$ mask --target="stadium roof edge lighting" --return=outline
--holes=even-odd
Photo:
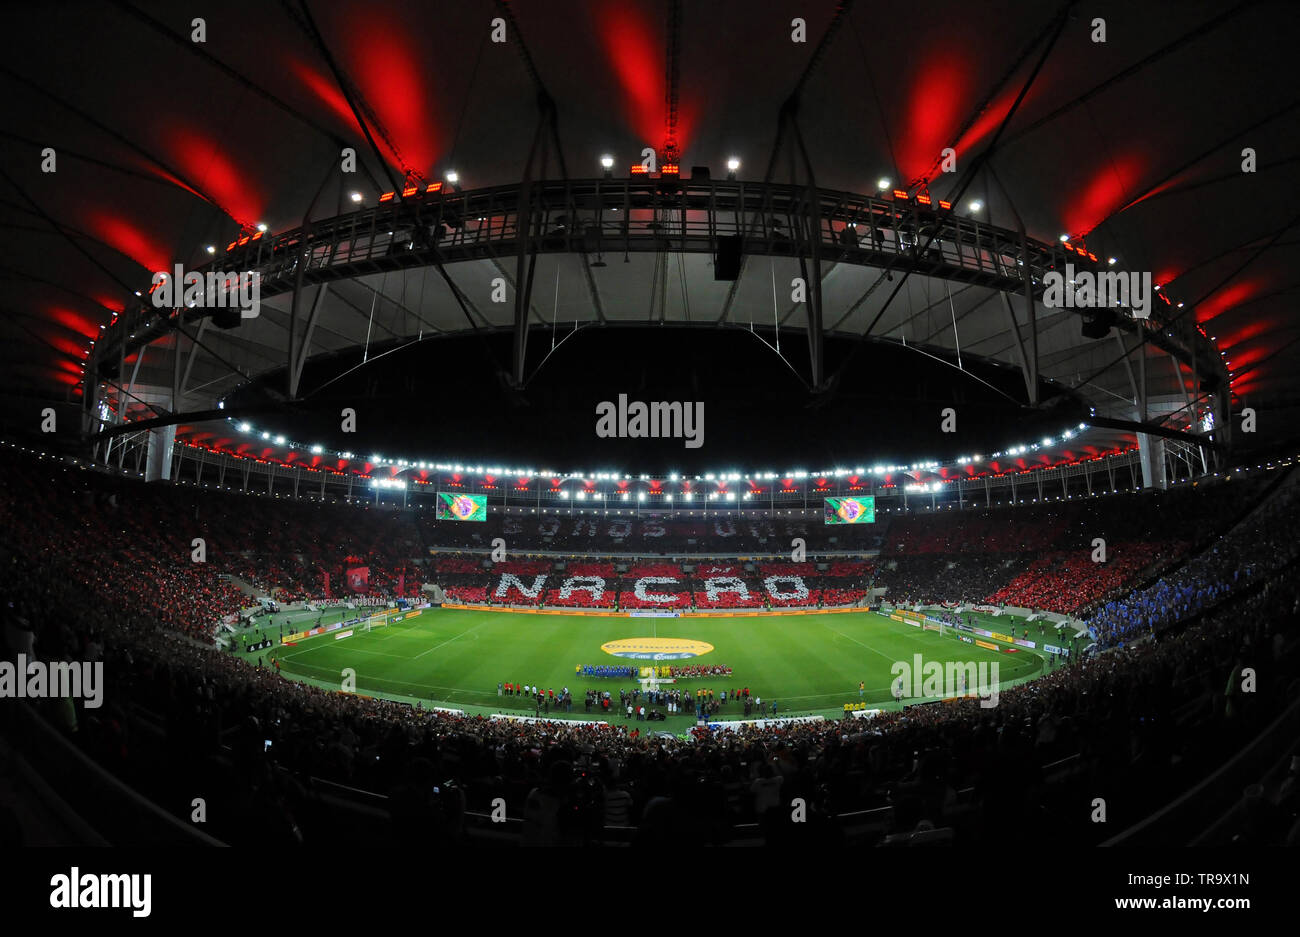
[[[838,467],[813,470],[791,469],[778,472],[769,469],[744,472],[733,469],[696,475],[683,475],[677,471],[661,474],[637,473],[536,470],[529,468],[510,468],[497,465],[483,466],[400,458],[388,458],[374,453],[369,460],[372,464],[390,466],[402,471],[415,469],[497,476],[509,474],[532,478],[546,476],[554,478],[585,480],[590,487],[600,481],[632,480],[679,481],[688,479],[714,481],[724,484],[731,481],[785,478],[843,478],[852,474],[870,474],[878,476],[903,472],[931,471],[983,462],[986,457],[979,454],[958,456],[944,460],[928,459],[903,465],[883,464],[852,469]],[[317,455],[326,455],[347,461],[358,458],[351,451],[331,450],[318,443],[302,443],[266,430],[259,430],[249,422],[227,416],[226,421],[240,433],[291,449],[306,449]],[[1056,437],[1043,437],[1038,443],[1013,445],[994,452],[986,458],[996,459],[1006,455],[1017,455],[1075,441],[1076,435],[1090,429],[1088,423],[1079,423],[1075,427],[1063,429]],[[204,445],[212,451],[227,452],[222,446]],[[1071,461],[1083,461],[1087,457],[1076,457]],[[1045,464],[1034,468],[1052,468]]]

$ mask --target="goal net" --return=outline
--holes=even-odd
[[[365,630],[368,632],[374,629],[388,626],[393,621],[401,614],[394,609],[393,611],[385,611],[373,614],[366,619],[365,624]]]

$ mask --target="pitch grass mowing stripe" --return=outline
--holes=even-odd
[[[807,712],[842,713],[842,704],[859,702],[858,681],[868,684],[862,702],[892,706],[890,669],[895,661],[911,662],[919,651],[925,661],[997,661],[1003,686],[1042,670],[1043,658],[1025,649],[1016,654],[989,651],[868,612],[825,616],[804,615],[732,618],[651,619],[540,615],[448,609],[427,611],[418,618],[340,640],[331,633],[307,639],[293,649],[275,648],[286,676],[311,678],[327,686],[338,686],[345,667],[356,671],[358,692],[412,696],[442,705],[470,705],[532,714],[533,706],[518,697],[496,697],[497,682],[526,683],[560,691],[566,685],[575,695],[574,717],[583,716],[583,692],[589,688],[616,692],[635,686],[635,681],[584,679],[573,673],[576,665],[620,662],[650,664],[607,656],[599,647],[608,640],[654,636],[708,641],[716,649],[693,662],[701,664],[718,663],[733,667],[734,677],[682,681],[678,686],[691,692],[699,686],[730,693],[745,685],[766,701],[777,700],[779,716]],[[727,705],[720,718],[740,718],[741,707]]]
[[[923,647],[927,643],[923,638],[930,638],[932,642],[935,635],[928,633],[922,637],[922,633],[916,632],[910,635],[904,630],[900,630],[900,634],[906,635],[905,640],[912,645],[917,645],[919,642]],[[551,630],[555,628],[559,625],[553,617],[551,617],[550,622],[551,628],[546,630]],[[792,694],[788,693],[786,697],[802,697],[803,694]],[[801,668],[794,668],[794,672],[806,672],[805,668],[799,667]],[[417,640],[415,641],[421,641],[419,635],[410,635]],[[576,643],[581,639],[577,637],[577,633],[575,632],[576,637],[572,640]],[[420,654],[424,654],[425,651],[417,652],[417,657]],[[456,637],[456,633],[452,633],[451,637],[454,638]],[[536,617],[532,617],[532,621],[537,621]],[[407,637],[407,635],[402,635],[403,639]],[[444,629],[438,629],[440,633]],[[553,646],[551,649],[553,652],[555,649]],[[848,636],[852,639],[852,634]],[[876,650],[879,655],[880,650]],[[888,654],[884,657],[888,659]],[[426,684],[425,685],[432,686],[434,685]],[[840,632],[841,635],[845,633]],[[420,629],[423,630],[429,630],[427,629]],[[858,642],[861,643],[867,643],[865,642]],[[905,625],[904,628],[908,628]],[[858,641],[855,638],[854,641]],[[425,647],[425,650],[429,649]],[[1005,658],[1004,660],[1004,666],[1005,664]],[[325,636],[328,637],[328,635]]]
[[[918,642],[924,645],[926,642],[919,638],[919,632],[917,636],[907,636],[905,639],[908,644],[916,645]],[[786,693],[787,698],[801,699],[808,698],[805,694],[791,693]],[[932,642],[937,637],[927,633],[926,637],[931,639]],[[551,619],[552,628],[557,624],[554,619]],[[885,689],[885,684],[882,682],[880,689]],[[794,672],[799,672],[803,671],[803,668],[799,668]],[[419,684],[425,686],[434,686],[434,684]],[[457,692],[474,692],[470,691],[461,690]],[[769,691],[769,698],[771,698],[771,691]],[[551,651],[556,650],[552,646]],[[884,659],[888,660],[887,654]],[[538,619],[534,618],[531,620],[535,621]],[[901,633],[906,635],[906,631]],[[834,682],[840,683],[840,681],[838,680]],[[403,683],[407,683],[407,681],[402,681]],[[547,628],[548,631],[553,629]],[[801,680],[800,683],[805,682]],[[448,684],[442,684],[445,686]],[[949,656],[945,654],[944,656]],[[838,693],[834,695],[839,695]]]

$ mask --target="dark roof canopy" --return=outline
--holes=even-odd
[[[7,12],[0,77],[7,117],[0,141],[0,271],[5,279],[4,384],[10,390],[79,399],[89,346],[159,270],[197,265],[260,222],[273,234],[353,210],[352,191],[368,206],[403,179],[440,180],[455,169],[461,191],[520,184],[538,120],[538,81],[553,102],[564,171],[575,180],[601,177],[600,156],[611,153],[620,179],[648,146],[663,151],[674,85],[681,169],[707,165],[718,180],[734,155],[742,181],[764,179],[784,104],[799,85],[797,122],[819,188],[865,195],[927,181],[933,199],[981,200],[980,219],[1050,245],[1063,234],[1128,270],[1151,271],[1179,324],[1198,324],[1228,365],[1234,405],[1255,407],[1263,431],[1289,434],[1300,393],[1300,325],[1293,311],[1300,267],[1300,195],[1294,66],[1300,23],[1288,3],[942,3],[919,10],[915,4],[570,2],[458,3],[226,2],[205,11],[205,42],[193,42],[192,14],[169,3],[126,0],[98,5],[44,4]],[[529,316],[534,327],[602,321],[804,329],[805,310],[774,300],[772,287],[799,272],[797,258],[750,258],[729,304],[708,255],[640,253],[593,271],[586,257],[565,252],[539,255]],[[838,334],[920,345],[938,356],[1019,366],[1016,343],[995,289],[916,273],[898,289],[869,264],[823,266],[824,320]],[[325,291],[305,357],[325,362],[359,348],[478,328],[509,329],[512,309],[482,300],[469,318],[455,296],[486,297],[496,277],[514,278],[513,256],[374,273],[338,281]],[[91,393],[130,415],[202,411],[253,379],[274,380],[285,364],[291,294],[269,298],[263,316],[236,329],[162,335]],[[1177,412],[1198,375],[1148,342],[1126,358],[1116,342],[1082,338],[1077,317],[1040,313],[1040,376],[1116,417],[1133,418],[1132,378],[1144,371],[1151,414]],[[774,181],[791,183],[791,146],[784,146]],[[183,393],[173,400],[175,353],[185,354]],[[338,173],[342,148],[356,149],[359,172]],[[493,20],[508,17],[507,42],[492,42]],[[941,172],[944,147],[955,148],[957,172]],[[544,178],[561,179],[560,161],[550,153]],[[45,147],[55,151],[58,172],[42,172]],[[795,18],[806,17],[806,42],[793,41]],[[1200,404],[1178,426],[1199,423]],[[1242,171],[1247,147],[1256,171]]]

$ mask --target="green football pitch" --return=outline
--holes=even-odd
[[[990,650],[958,640],[953,630],[927,631],[866,610],[834,614],[681,618],[638,618],[431,608],[412,618],[340,639],[338,630],[241,656],[279,661],[282,676],[338,691],[348,670],[355,673],[354,692],[480,713],[536,714],[533,703],[520,697],[498,696],[497,683],[536,685],[559,693],[568,686],[574,700],[572,713],[550,712],[551,718],[600,718],[583,707],[586,689],[609,690],[617,703],[619,689],[636,689],[638,678],[593,678],[574,673],[582,665],[652,666],[654,661],[617,657],[601,649],[606,642],[628,641],[633,650],[644,650],[643,638],[703,642],[713,649],[691,659],[667,662],[677,666],[721,664],[732,668],[732,676],[678,680],[673,689],[727,691],[747,687],[767,705],[776,700],[779,716],[814,714],[842,717],[845,703],[864,702],[872,708],[894,708],[892,668],[897,661],[950,662],[998,664],[997,679],[1001,689],[1046,673],[1052,666],[1046,654],[1022,648],[1013,653]],[[1027,627],[1018,618],[983,618],[985,629],[998,632]],[[679,731],[694,721],[694,714],[669,716],[667,727]],[[1052,640],[1053,630],[1030,623],[1031,641]],[[722,720],[742,718],[742,706],[729,703],[715,718]],[[278,615],[261,630],[275,641],[286,618]],[[316,614],[295,615],[286,631],[313,625]],[[324,624],[365,612],[326,612]]]

